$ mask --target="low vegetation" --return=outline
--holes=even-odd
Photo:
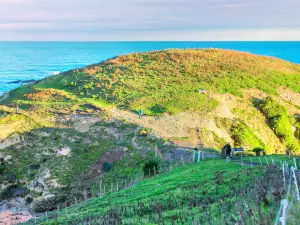
[[[168,168],[166,172],[149,179],[144,180],[137,184],[133,187],[116,192],[109,193],[100,198],[91,199],[87,202],[83,203],[48,214],[48,219],[44,217],[37,219],[37,223],[46,224],[83,224],[87,223],[96,224],[207,224],[230,224],[234,223],[251,224],[256,224],[260,223],[269,224],[273,224],[276,219],[276,214],[280,204],[280,200],[286,195],[286,189],[282,186],[281,171],[275,167],[271,166],[267,168],[242,166],[234,163],[229,164],[222,160],[215,159],[176,167],[172,169]],[[288,221],[292,224],[296,224],[299,219],[296,215],[295,205],[293,205],[289,213]]]
[[[300,147],[299,142],[295,136],[293,132],[291,123],[290,122],[287,108],[279,104],[271,98],[269,97],[262,102],[261,107],[263,111],[266,115],[269,120],[270,124],[270,125],[276,134],[278,136],[283,139],[283,141],[290,151],[294,153],[296,153],[300,151]]]
[[[264,156],[265,154],[282,153],[288,148],[292,154],[299,154],[300,126],[298,106],[284,100],[277,92],[278,88],[287,87],[291,92],[300,93],[300,66],[273,58],[226,50],[212,49],[158,51],[121,56],[84,68],[62,73],[16,89],[10,92],[7,98],[0,99],[0,171],[1,199],[23,197],[29,208],[41,212],[51,210],[48,218],[39,218],[37,222],[48,224],[158,224],[217,224],[220,220],[227,224],[269,224],[273,223],[274,213],[286,191],[279,186],[280,171],[270,163],[287,160],[284,156]],[[215,155],[230,139],[235,147],[243,146],[248,156],[240,159],[247,163],[243,166],[215,159],[199,164],[189,163],[179,160],[175,163],[172,155],[177,148],[196,147],[202,146],[207,153]],[[139,120],[136,113],[141,107],[147,115]],[[253,96],[247,95],[247,91],[257,92]],[[256,155],[264,158],[255,158],[250,156]],[[185,126],[188,121],[194,123]],[[106,189],[103,197],[102,188]]]

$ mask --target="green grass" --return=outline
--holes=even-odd
[[[115,58],[99,64],[53,76],[31,86],[22,87],[14,90],[8,102],[12,100],[25,100],[24,95],[38,89],[47,89],[52,88],[63,91],[68,94],[87,101],[91,101],[98,105],[103,106],[115,105],[121,108],[136,111],[140,108],[144,108],[145,114],[158,115],[165,113],[176,113],[191,110],[199,111],[205,108],[211,109],[217,107],[217,102],[213,100],[208,102],[205,96],[198,93],[199,88],[211,89],[215,92],[222,93],[229,93],[241,96],[243,89],[252,88],[257,88],[271,94],[276,94],[276,89],[281,86],[288,87],[295,91],[300,92],[299,85],[295,85],[300,81],[300,71],[299,66],[277,59],[225,50],[213,49],[204,49],[200,50],[171,50],[147,53],[132,54]]]
[[[113,217],[109,212],[127,209],[129,211],[121,216],[120,221],[124,224],[157,224],[157,218],[155,210],[151,205],[154,204],[161,204],[168,208],[164,210],[161,216],[166,224],[171,224],[171,220],[178,218],[180,214],[189,225],[192,221],[190,215],[195,213],[194,222],[198,221],[198,217],[205,217],[205,213],[201,209],[200,202],[210,199],[207,206],[210,210],[213,225],[225,218],[225,214],[219,214],[218,209],[223,205],[231,205],[232,208],[228,211],[228,218],[237,213],[236,204],[241,200],[235,196],[240,194],[239,188],[243,187],[244,189],[253,183],[255,178],[259,178],[264,172],[259,167],[250,169],[248,166],[243,166],[233,163],[227,163],[223,160],[208,160],[200,163],[187,164],[184,166],[178,167],[169,172],[158,175],[150,179],[143,180],[134,187],[116,192],[110,193],[101,198],[90,199],[88,202],[75,205],[66,209],[61,210],[59,218],[54,220],[43,223],[44,224],[80,224],[84,221],[97,222],[101,215],[109,215]],[[271,204],[263,207],[263,214],[266,216],[272,210],[277,208],[279,204],[270,199]],[[218,191],[216,191],[216,174],[223,173]],[[253,199],[247,199],[248,207],[254,207]],[[193,201],[193,199],[198,202],[194,206],[188,207],[188,202]],[[172,202],[173,206],[166,206]],[[137,207],[132,211],[133,205]],[[49,217],[52,217],[50,212]],[[255,218],[256,214],[251,220]]]
[[[246,163],[250,164],[252,159],[252,162],[258,165],[262,164],[263,165],[265,166],[273,164],[273,160],[277,166],[281,166],[281,163],[285,163],[286,162],[289,166],[290,167],[294,165],[294,158],[296,159],[296,163],[298,168],[300,167],[300,157],[298,156],[290,156],[273,154],[271,155],[263,156],[259,156],[243,157],[243,161]],[[238,159],[241,160],[240,156],[238,156]]]

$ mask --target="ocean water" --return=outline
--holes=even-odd
[[[269,56],[277,57],[295,63],[300,63],[300,42],[0,42],[0,95],[21,85],[20,83],[9,83],[19,80],[41,79],[48,76],[72,69],[79,68],[90,64],[97,63],[112,57],[123,54],[127,54],[135,52],[143,52],[153,50],[159,50],[171,48],[207,48],[211,47],[218,48],[231,49]]]

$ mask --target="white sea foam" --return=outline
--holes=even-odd
[[[56,75],[60,73],[60,71],[49,71],[51,72],[47,72],[47,74],[52,75]]]

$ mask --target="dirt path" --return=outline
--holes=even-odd
[[[151,129],[159,136],[163,138],[174,138],[180,139],[184,138],[187,140],[180,142],[182,147],[194,147],[198,145],[202,144],[201,140],[199,136],[201,128],[206,128],[207,130],[214,131],[218,136],[223,137],[230,140],[228,134],[216,126],[215,122],[212,116],[210,115],[201,116],[201,114],[196,112],[183,112],[175,115],[155,116],[145,116],[141,119],[139,119],[137,114],[127,111],[119,110],[115,108],[111,110],[111,114],[113,118],[120,119],[124,119],[130,122],[138,124]]]

